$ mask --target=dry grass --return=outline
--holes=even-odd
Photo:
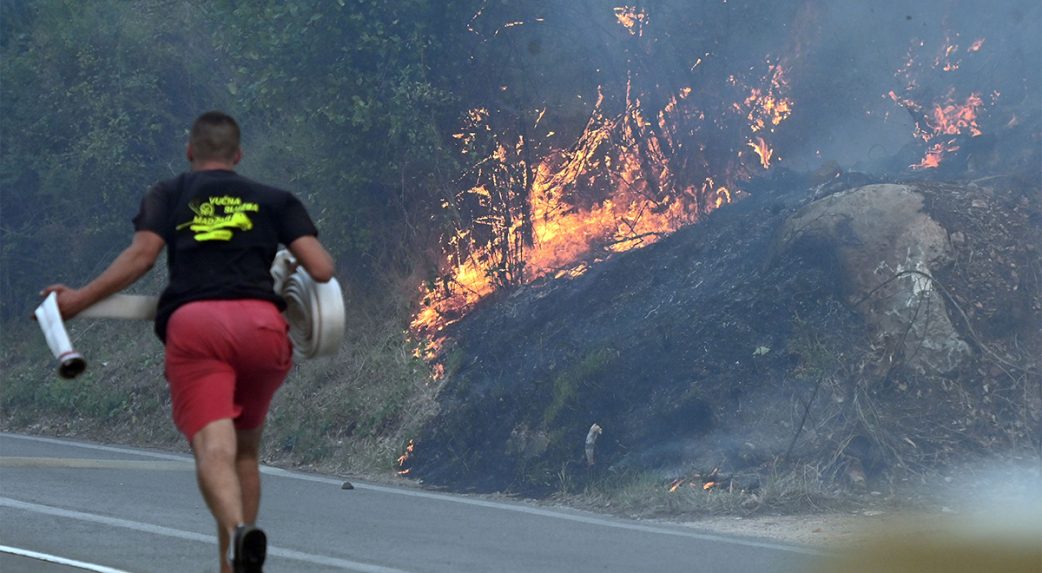
[[[304,362],[296,366],[276,397],[267,422],[264,455],[269,462],[293,466],[308,466],[325,471],[378,476],[395,474],[396,459],[413,433],[432,410],[434,391],[426,364],[414,357],[402,320],[379,318],[356,311],[349,316],[346,340],[337,356]],[[150,322],[81,321],[66,324],[75,346],[88,360],[88,370],[74,381],[62,380],[56,376],[56,366],[35,323],[5,325],[0,363],[4,374],[0,392],[0,425],[4,430],[67,436],[146,446],[183,449],[187,446],[171,423],[169,398],[162,370],[163,353],[161,343],[152,335]]]
[[[5,430],[78,436],[115,442],[165,447],[184,447],[184,443],[170,422],[170,408],[166,385],[162,373],[162,347],[152,335],[149,324],[136,322],[96,321],[73,321],[67,325],[73,344],[89,362],[86,372],[74,380],[63,380],[56,375],[57,364],[49,352],[36,323],[5,325],[0,363],[5,375],[0,389],[0,422]]]
[[[761,477],[759,486],[742,489],[727,484],[706,490],[699,481],[686,481],[678,484],[659,475],[647,472],[602,479],[577,494],[559,493],[554,497],[558,501],[591,509],[639,518],[662,517],[691,517],[725,515],[779,514],[834,510],[845,505],[836,492],[827,490],[815,469],[810,467],[797,467],[782,471],[775,471]]]

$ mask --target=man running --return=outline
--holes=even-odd
[[[193,124],[186,152],[191,171],[153,186],[142,199],[131,244],[100,275],[79,290],[56,284],[43,289],[44,296],[54,291],[63,317],[68,319],[99,301],[130,286],[152,267],[165,246],[170,280],[159,301],[154,331],[165,344],[165,374],[171,391],[174,423],[192,445],[200,490],[217,523],[221,573],[261,572],[267,545],[265,533],[255,526],[260,502],[259,450],[262,430],[271,399],[290,369],[292,350],[282,312],[287,303],[274,291],[270,268],[280,243],[285,245],[314,280],[327,283],[334,275],[334,261],[318,240],[316,228],[300,201],[288,192],[247,179],[233,170],[242,158],[239,127],[233,118],[216,110],[201,115]]]

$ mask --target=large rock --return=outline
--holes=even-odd
[[[933,279],[933,270],[951,261],[951,246],[946,229],[923,211],[924,199],[913,187],[893,184],[878,184],[855,188],[811,202],[789,219],[783,227],[780,242],[783,250],[815,246],[807,251],[834,257],[843,278],[842,290],[848,302],[859,310],[873,330],[873,340],[885,352],[890,363],[900,363],[923,373],[948,373],[958,368],[971,353],[969,346],[959,335],[950,317],[944,294]]]

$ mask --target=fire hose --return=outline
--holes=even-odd
[[[335,278],[325,283],[316,282],[295,260],[287,250],[278,251],[270,271],[274,279],[274,290],[286,300],[287,306],[284,315],[290,328],[289,335],[293,344],[295,360],[308,359],[335,354],[343,339],[346,323],[342,290]],[[56,294],[51,292],[37,308],[34,313],[52,353],[59,363],[59,375],[65,378],[74,378],[86,369],[86,360],[73,347],[58,308]],[[93,318],[133,319],[150,320],[156,316],[158,296],[115,294],[85,309],[78,316]]]
[[[298,266],[292,255],[285,249],[276,254],[271,270],[275,283],[275,289],[287,302],[285,315],[290,327],[290,338],[293,343],[295,359],[305,359],[335,354],[343,339],[346,324],[342,290],[334,277],[324,284],[314,281],[303,268]]]

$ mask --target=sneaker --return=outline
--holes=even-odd
[[[262,573],[262,567],[265,560],[267,542],[265,533],[261,529],[248,525],[240,525],[235,529],[234,544],[234,554],[232,563],[234,573]]]

